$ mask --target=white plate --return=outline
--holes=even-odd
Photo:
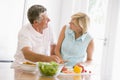
[[[72,67],[67,66],[68,71],[72,72],[71,73],[67,73],[61,72],[60,75],[66,75],[70,76],[71,74],[71,76],[78,75],[91,75],[93,73],[89,73],[89,70],[86,71],[88,72],[76,73],[74,72]]]
[[[62,72],[58,75],[64,75],[69,76],[82,75],[91,75],[91,73],[77,73],[79,74],[75,73],[64,73]]]
[[[33,65],[20,63],[20,69],[25,70],[23,71],[34,72],[36,69],[36,65]]]

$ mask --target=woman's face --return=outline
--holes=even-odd
[[[82,32],[82,28],[81,27],[74,24],[75,22],[75,20],[71,20],[69,24],[70,24],[70,28],[77,33],[80,32],[78,33]]]

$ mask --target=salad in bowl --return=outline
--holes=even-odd
[[[38,71],[41,77],[42,76],[55,76],[59,75],[64,65],[63,64],[59,64],[55,62],[37,62],[38,70]]]

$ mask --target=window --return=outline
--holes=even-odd
[[[10,1],[8,0],[4,0],[0,2],[0,8],[2,11],[1,10],[0,20],[1,24],[0,29],[0,60],[13,60],[14,55],[16,51],[17,43],[17,36],[18,32],[22,25],[23,12],[24,6],[24,0],[14,0]]]

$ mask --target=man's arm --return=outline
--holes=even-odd
[[[22,50],[23,54],[25,58],[26,59],[31,61],[34,62],[42,61],[43,62],[49,62],[54,61],[59,63],[60,61],[59,57],[55,56],[56,55],[51,56],[41,55],[43,54],[38,54],[34,52],[28,47],[24,47]]]

